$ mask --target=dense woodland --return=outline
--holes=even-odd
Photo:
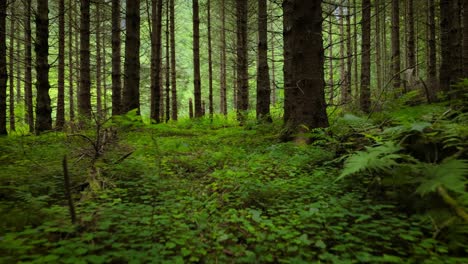
[[[84,0],[0,0],[0,241],[0,263],[468,263],[468,0]]]

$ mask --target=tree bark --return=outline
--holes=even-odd
[[[435,0],[428,0],[428,6],[429,10],[428,15],[428,41],[427,40],[428,48],[428,72],[429,94],[427,95],[431,100],[435,100],[435,95],[437,91],[437,61],[436,38],[436,33],[435,10]]]
[[[375,30],[376,40],[375,44],[376,52],[376,68],[377,86],[377,90],[380,90],[379,91],[383,88],[382,83],[382,50],[380,38],[381,36],[381,25],[380,21],[381,17],[380,12],[381,12],[382,4],[379,0],[375,0],[375,19],[376,17],[375,26]],[[385,3],[384,1],[383,5],[384,7]]]
[[[7,71],[6,52],[6,17],[7,1],[0,1],[0,135],[7,135],[7,124],[6,115],[7,117],[6,109],[7,105],[6,104],[7,79],[8,79]]]
[[[177,120],[178,118],[178,108],[177,89],[176,66],[176,58],[175,41],[176,43],[175,36],[175,0],[170,0],[170,30],[171,52],[171,68],[172,100],[172,120]]]
[[[408,24],[407,22],[408,30],[408,37],[407,41],[408,41],[407,45],[408,53],[408,68],[415,68],[416,66],[416,58],[415,37],[415,29],[414,8],[414,4],[413,0],[409,0],[407,1],[408,15]]]
[[[242,125],[245,121],[246,117],[246,112],[249,107],[249,98],[248,75],[248,31],[247,27],[248,17],[248,0],[236,0],[237,24],[237,92],[237,119]]]
[[[48,50],[49,25],[48,14],[48,0],[38,0],[37,3],[36,26],[36,44],[35,48],[36,54],[36,71],[37,75],[36,86],[37,90],[36,105],[36,118],[35,131],[38,133],[52,129],[51,106],[51,100],[49,94],[50,85],[49,82],[49,77]]]
[[[73,63],[74,65],[73,54],[73,34],[74,36],[73,27],[74,18],[73,13],[73,8],[72,1],[69,1],[68,10],[69,19],[68,24],[68,57],[69,85],[69,116],[70,122],[73,122],[75,118],[75,114],[74,85],[74,81],[73,74],[74,70]]]
[[[79,92],[78,111],[80,118],[85,119],[91,117],[91,95],[90,64],[90,0],[81,0],[80,11],[81,16],[80,35],[80,83]]]
[[[193,6],[193,52],[194,74],[194,90],[195,112],[195,117],[202,117],[201,93],[200,65],[200,61],[199,38],[200,38],[199,31],[199,25],[200,21],[199,16],[199,0],[192,0]]]
[[[451,71],[450,76],[452,86],[453,85],[459,82],[463,75],[463,65],[462,36],[462,31],[461,24],[462,26],[461,15],[461,10],[462,6],[460,0],[450,0],[451,9],[450,22],[451,23],[450,27],[449,42],[451,43],[450,47],[451,55]]]
[[[96,4],[96,33],[95,31],[96,37],[96,112],[98,118],[101,118],[103,113],[102,104],[102,70],[101,35],[101,4],[102,4],[99,0]]]
[[[226,44],[226,13],[225,15],[226,7],[225,0],[221,0],[221,34],[220,41],[221,49],[220,47],[221,52],[220,57],[220,111],[223,115],[227,115],[227,82],[226,78],[227,78]]]
[[[151,53],[151,118],[158,124],[161,120],[161,107],[160,103],[162,95],[161,90],[161,84],[160,80],[161,76],[161,36],[162,14],[162,0],[152,0],[152,17],[151,46],[152,44]]]
[[[463,0],[463,63],[463,78],[468,78],[468,0]]]
[[[207,0],[207,21],[208,27],[207,25],[208,41],[208,63],[209,85],[209,112],[210,118],[212,118],[214,113],[213,98],[213,71],[212,50],[212,38],[211,29],[212,31],[211,24],[211,0]]]
[[[57,129],[61,130],[65,123],[65,62],[65,5],[64,0],[59,0],[59,43],[58,66],[58,93],[57,100],[56,121],[55,125]]]
[[[328,126],[328,120],[326,112],[326,107],[324,91],[324,52],[322,38],[322,12],[321,1],[299,0],[288,0],[283,2],[284,22],[284,38],[285,60],[284,70],[285,82],[285,122],[289,127],[292,132],[304,132],[304,126],[310,129],[315,128]],[[308,65],[308,67],[303,67],[303,65]]]
[[[25,88],[24,86],[25,92],[25,105],[26,109],[25,114],[25,118],[29,126],[29,131],[32,132],[34,131],[34,115],[33,106],[32,83],[32,43],[31,38],[32,40],[31,23],[31,0],[26,0],[25,3],[26,4],[25,9],[25,29],[24,33],[25,37]]]
[[[393,85],[394,89],[398,89],[401,87],[400,68],[401,61],[400,60],[400,15],[399,0],[392,0],[392,32],[391,36],[392,50],[392,65]]]
[[[450,8],[450,0],[440,0],[440,21],[441,57],[441,61],[439,73],[439,79],[440,87],[441,91],[446,92],[446,93],[450,91],[451,77],[451,49],[450,36],[451,22],[452,16]]]
[[[334,74],[334,68],[333,59],[334,61],[333,46],[335,45],[332,45],[333,41],[333,36],[332,32],[333,28],[333,23],[332,18],[335,16],[329,16],[329,22],[328,26],[329,36],[329,42],[328,46],[329,52],[329,77],[330,99],[329,101],[333,106],[334,102],[335,93]]]
[[[165,110],[166,118],[165,117],[166,124],[170,119],[171,115],[170,108],[170,95],[171,97],[170,88],[170,56],[169,51],[170,53],[169,47],[170,43],[169,36],[169,2],[166,2],[166,25],[165,29],[166,43],[166,51],[165,49],[166,55],[166,70],[165,74],[166,88],[166,95],[165,93],[166,102],[165,107],[166,105],[166,112]]]
[[[139,75],[140,67],[139,55],[140,47],[140,0],[127,0],[126,5],[126,26],[125,59],[124,68],[125,72],[124,77],[123,102],[123,106],[122,108],[124,114],[134,109],[137,109],[137,114],[140,114],[139,91],[140,73]]]
[[[363,112],[368,113],[370,110],[370,97],[371,93],[370,89],[371,65],[371,35],[371,4],[370,0],[363,0],[362,5],[362,50],[361,77],[360,100],[360,107]]]
[[[15,87],[14,66],[16,62],[15,59],[15,31],[16,31],[15,27],[16,25],[14,17],[15,15],[15,2],[10,2],[9,4],[11,8],[10,11],[10,25],[9,58],[9,113],[9,117],[10,131],[16,131],[15,124]]]
[[[268,63],[268,40],[267,33],[268,25],[267,2],[266,0],[258,0],[258,51],[257,74],[257,98],[256,113],[258,121],[265,121],[270,122],[272,121],[270,113],[270,98],[271,94],[270,87],[269,68]]]
[[[120,8],[120,0],[112,0],[112,116],[118,115],[122,113],[121,108],[121,80],[121,45]]]

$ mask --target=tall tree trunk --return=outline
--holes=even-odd
[[[64,0],[59,0],[59,39],[58,70],[58,94],[57,98],[56,129],[62,129],[65,123],[65,62],[65,5]]]
[[[212,45],[211,24],[211,0],[207,0],[207,20],[208,28],[207,26],[208,40],[208,63],[209,85],[209,112],[210,118],[212,118],[214,113],[213,98],[213,72],[212,51]]]
[[[225,0],[221,0],[221,6],[220,4],[221,12],[221,34],[220,41],[221,49],[220,47],[221,52],[220,57],[220,112],[225,115],[227,115],[227,82],[226,78],[227,78],[226,44],[226,17],[225,10],[226,12]]]
[[[248,75],[248,31],[247,27],[248,17],[248,0],[236,0],[237,22],[237,90],[237,118],[242,125],[246,118],[246,112],[249,107],[249,98]]]
[[[10,1],[10,8],[11,6],[10,15],[11,13],[10,22],[10,39],[9,46],[10,44],[9,51],[9,122],[11,131],[16,131],[15,124],[15,98],[14,96],[15,92],[15,88],[14,84],[15,80],[14,73],[14,66],[16,62],[15,59],[15,31],[16,31],[15,27],[16,25],[14,17],[15,15],[15,3]]]
[[[406,67],[410,67],[412,68],[416,67],[416,58],[415,37],[415,29],[414,8],[414,4],[413,0],[409,0],[407,1],[408,15],[408,24],[407,22],[408,30],[407,46],[408,52],[408,66]]]
[[[357,15],[357,5],[356,0],[353,0],[353,11],[354,15],[353,24],[353,34],[354,32],[353,40],[353,44],[354,50],[353,54],[354,62],[354,77],[355,89],[354,94],[355,92],[355,98],[357,98],[359,93],[359,74],[358,67],[359,63],[358,44],[358,29],[357,24],[358,26]]]
[[[120,0],[112,0],[112,116],[118,115],[122,113],[121,108],[121,80],[122,82],[121,75],[121,30],[120,23],[121,25],[120,16]]]
[[[382,83],[382,50],[380,38],[381,34],[381,30],[380,26],[381,26],[380,20],[381,18],[380,14],[382,4],[384,7],[385,3],[381,3],[380,0],[375,0],[375,16],[376,20],[375,23],[375,27],[376,43],[375,41],[376,49],[376,66],[377,88],[379,91],[383,88]]]
[[[169,2],[166,2],[166,25],[165,29],[166,43],[166,69],[165,74],[166,88],[166,92],[165,96],[166,100],[165,107],[166,105],[166,116],[165,120],[167,123],[170,119],[171,114],[170,109],[170,94],[171,96],[170,89],[170,56],[169,51],[170,53],[169,47],[170,43],[169,36]]]
[[[74,81],[73,74],[74,70],[73,63],[74,65],[73,54],[73,34],[74,36],[73,27],[74,18],[73,11],[73,6],[72,1],[69,1],[68,10],[69,19],[68,24],[68,62],[69,84],[69,116],[70,122],[73,122],[75,118],[75,114],[74,85]]]
[[[468,78],[468,0],[463,0],[463,63],[464,61],[463,67],[464,71],[463,76],[463,78]]]
[[[102,67],[101,44],[101,5],[102,3],[98,1],[96,4],[96,33],[95,31],[96,37],[96,112],[98,118],[101,118],[103,114],[102,107]]]
[[[7,114],[6,111],[7,107],[6,102],[7,81],[8,75],[7,76],[6,47],[6,21],[7,1],[0,1],[0,135],[7,135],[7,122],[6,118]]]
[[[15,98],[16,103],[20,103],[22,98],[22,93],[21,84],[22,80],[21,75],[22,66],[21,55],[21,49],[22,41],[18,40],[16,41],[15,54],[15,55],[17,59],[16,67],[16,94],[15,92],[16,100]],[[16,13],[18,17],[22,14],[19,12]]]
[[[441,61],[439,73],[439,79],[440,87],[441,91],[446,92],[450,92],[451,76],[450,78],[451,70],[451,45],[450,38],[451,22],[452,16],[450,8],[450,0],[440,0],[440,21],[441,57]]]
[[[80,111],[79,107],[80,97],[81,75],[81,40],[79,36],[78,36],[76,37],[75,38],[75,63],[74,68],[76,68],[75,74],[76,84],[77,89],[76,94],[76,102],[77,108],[78,118],[79,120]],[[80,1],[73,1],[74,5],[73,6],[74,12],[78,18],[79,17],[80,9]],[[79,33],[80,35],[81,33],[81,18],[79,19],[77,18],[75,23],[74,26]]]
[[[177,89],[176,66],[176,58],[175,41],[176,43],[175,36],[175,0],[170,0],[170,24],[171,58],[171,68],[172,100],[172,120],[177,120],[178,118],[178,108]]]
[[[103,105],[103,112],[102,114],[104,119],[106,119],[108,114],[108,95],[107,74],[107,59],[106,38],[106,34],[104,33],[105,34],[101,34],[101,43],[103,43],[102,48],[102,61],[103,77],[102,79],[103,95],[102,101]],[[104,32],[107,30],[105,27]]]
[[[271,122],[272,121],[270,113],[270,95],[271,97],[268,61],[268,38],[267,33],[268,25],[267,2],[266,0],[258,0],[258,51],[257,74],[257,99],[256,112],[258,120]]]
[[[391,36],[392,50],[392,67],[393,87],[398,90],[401,86],[400,69],[401,60],[400,62],[400,15],[399,0],[392,0],[392,32]]]
[[[436,34],[435,10],[435,0],[428,0],[428,6],[429,10],[428,15],[428,20],[427,24],[429,33],[428,34],[428,42],[427,40],[428,46],[428,72],[429,94],[427,95],[430,100],[435,100],[435,95],[437,91],[437,65]]]
[[[463,64],[462,57],[463,53],[462,48],[462,31],[461,24],[462,26],[461,17],[461,10],[462,6],[460,0],[450,0],[451,10],[451,17],[450,15],[451,22],[449,40],[451,44],[450,48],[451,54],[451,71],[450,76],[452,85],[458,83],[461,79],[463,75]]]
[[[347,53],[347,57],[346,61],[347,63],[345,79],[346,95],[348,103],[350,100],[351,102],[352,92],[352,64],[353,60],[352,53],[352,45],[351,24],[351,14],[350,9],[348,4],[346,15],[346,26],[347,34],[346,32],[347,37],[346,46]],[[349,5],[349,0],[347,2]]]
[[[80,11],[81,16],[80,35],[80,84],[79,91],[78,112],[81,118],[89,118],[91,115],[91,95],[90,64],[90,0],[81,0]]]
[[[200,21],[199,16],[199,0],[192,0],[193,6],[193,52],[194,74],[194,89],[195,111],[195,117],[202,117],[201,93],[200,65],[200,59],[199,40],[200,36],[199,31],[199,25]]]
[[[284,21],[284,34],[285,64],[284,68],[285,84],[285,114],[285,122],[293,132],[304,130],[303,126],[308,128],[327,127],[328,123],[326,108],[324,89],[324,52],[322,38],[322,12],[321,1],[299,0],[288,0],[283,3]],[[303,67],[303,65],[308,65],[308,67]]]
[[[335,90],[334,77],[334,66],[333,62],[334,58],[333,49],[333,36],[332,32],[333,28],[333,22],[332,20],[334,16],[330,16],[328,17],[329,21],[328,28],[329,34],[328,32],[329,38],[329,42],[328,46],[329,52],[329,77],[330,97],[330,104],[334,105],[334,99],[335,95],[334,90]]]
[[[139,59],[140,43],[140,0],[127,0],[126,5],[126,30],[125,55],[124,72],[125,70],[124,78],[123,101],[123,105],[122,109],[124,113],[131,111],[129,110],[137,109],[137,114],[140,114],[139,92],[140,78],[140,63]]]
[[[26,109],[25,114],[25,118],[29,126],[29,131],[32,132],[34,131],[34,115],[33,106],[32,83],[32,43],[31,38],[32,40],[31,23],[31,0],[26,0],[25,3],[26,4],[25,9],[25,23],[24,25],[25,29],[24,33],[25,37],[25,88],[24,86],[25,92],[25,105]]]
[[[340,41],[340,47],[339,51],[340,61],[340,77],[341,99],[341,103],[345,105],[348,101],[347,91],[346,84],[346,75],[345,64],[346,66],[345,49],[346,37],[345,33],[344,16],[345,16],[344,12],[344,8],[343,6],[345,2],[343,0],[341,1],[341,5],[339,8],[339,29],[341,38]]]
[[[52,129],[51,106],[51,102],[49,94],[50,85],[49,82],[49,77],[48,50],[49,25],[48,14],[48,0],[38,0],[37,3],[36,26],[36,44],[35,48],[36,54],[36,71],[37,75],[36,86],[37,90],[36,105],[36,122],[35,129],[36,133]]]
[[[370,110],[370,98],[371,90],[370,92],[371,62],[371,5],[371,0],[363,0],[362,5],[362,52],[361,75],[360,102],[360,107],[363,112],[368,113]]]
[[[151,22],[152,26],[151,37],[151,99],[151,118],[157,123],[159,123],[161,119],[161,106],[160,104],[162,96],[161,87],[161,41],[162,9],[162,0],[152,0],[152,15]]]
[[[276,74],[275,69],[276,71],[275,62],[276,55],[275,52],[275,35],[273,25],[273,23],[270,23],[270,29],[272,33],[271,42],[270,47],[271,45],[271,61],[272,59],[271,66],[271,103],[274,107],[275,106],[277,101],[276,82]]]

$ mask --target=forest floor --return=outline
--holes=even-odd
[[[0,139],[0,263],[212,263],[439,263],[468,263],[467,245],[454,247],[449,240],[437,235],[431,217],[424,213],[409,212],[399,199],[389,199],[381,189],[364,180],[348,179],[336,181],[341,172],[344,156],[363,147],[371,136],[348,136],[345,142],[324,132],[316,132],[311,144],[285,143],[278,140],[281,129],[280,124],[235,126],[233,122],[217,117],[212,123],[207,119],[159,125],[138,125],[129,118],[120,120],[117,130],[108,129],[99,133],[103,145],[98,158],[93,160],[94,151],[89,142],[96,140],[96,133],[91,131],[82,135],[53,132],[39,136],[14,136]],[[71,224],[64,192],[62,158],[68,156],[72,190],[77,214],[77,224]]]

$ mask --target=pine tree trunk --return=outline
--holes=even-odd
[[[101,44],[101,2],[97,2],[96,5],[96,33],[95,31],[96,37],[96,112],[98,118],[101,118],[103,114],[102,107],[102,67]]]
[[[322,38],[322,12],[321,1],[299,0],[288,0],[283,3],[284,21],[284,33],[285,65],[284,69],[285,83],[285,114],[285,122],[289,127],[292,132],[303,132],[303,125],[310,129],[328,126],[324,89],[324,52]],[[308,65],[308,67],[303,67],[303,65]]]
[[[208,43],[208,64],[209,86],[209,114],[210,118],[212,118],[214,113],[213,98],[213,71],[212,50],[212,37],[211,30],[212,32],[211,23],[211,0],[207,0],[207,21],[208,27],[207,25]]]
[[[202,117],[201,93],[200,65],[200,55],[199,40],[200,36],[199,29],[199,25],[200,21],[199,16],[199,5],[198,0],[192,0],[193,6],[193,52],[194,74],[194,89],[195,111],[195,117]]]
[[[449,92],[451,83],[450,79],[451,69],[451,45],[450,38],[451,22],[452,16],[450,8],[450,0],[440,0],[440,25],[441,57],[441,61],[439,73],[439,79],[440,87],[441,91],[445,92]]]
[[[462,31],[461,24],[462,26],[461,15],[461,10],[462,6],[460,0],[450,0],[451,9],[451,13],[450,18],[451,22],[449,40],[451,44],[450,48],[451,54],[451,70],[450,77],[452,85],[459,83],[463,75],[463,64],[462,57],[463,53],[462,48]]]
[[[169,2],[166,2],[166,26],[165,30],[166,42],[166,70],[165,74],[166,88],[166,92],[165,96],[166,100],[165,104],[166,110],[165,112],[166,116],[165,118],[166,124],[170,119],[171,114],[170,109],[170,97],[171,93],[170,92],[170,56],[169,51],[170,53],[169,47],[170,43],[169,36]]]
[[[176,58],[175,41],[176,43],[175,36],[175,0],[170,0],[170,24],[171,58],[171,68],[172,100],[172,120],[176,121],[178,118],[178,110],[177,89],[176,66]]]
[[[226,56],[226,17],[225,10],[226,12],[225,0],[221,0],[220,9],[221,7],[221,27],[220,48],[221,52],[220,57],[220,111],[222,115],[227,115],[227,70],[226,63],[227,65]]]
[[[74,81],[73,74],[74,70],[73,63],[74,65],[73,54],[73,34],[74,36],[73,27],[73,23],[74,19],[73,12],[73,8],[72,1],[69,1],[68,10],[68,20],[69,18],[68,25],[68,65],[69,81],[68,79],[69,85],[69,116],[70,122],[73,122],[75,118],[75,113],[74,106],[75,108],[74,93]]]
[[[140,68],[139,54],[140,48],[140,0],[127,0],[126,5],[126,30],[125,55],[124,72],[125,70],[124,78],[123,101],[123,105],[122,109],[125,114],[133,109],[137,109],[137,114],[141,113],[140,112],[139,94],[140,76],[139,72]]]
[[[16,62],[15,59],[15,30],[16,32],[15,26],[16,26],[14,17],[15,15],[15,4],[12,2],[9,4],[11,8],[10,13],[11,13],[10,20],[10,25],[9,58],[9,77],[8,75],[9,81],[9,117],[10,131],[16,131],[15,124],[15,98],[14,96],[15,92],[15,88],[14,81],[15,83],[14,70],[14,66]]]
[[[78,112],[81,118],[89,118],[91,115],[91,93],[90,88],[91,84],[90,75],[90,0],[81,0],[80,11],[81,16],[80,35],[80,84],[79,91]]]
[[[62,129],[65,123],[65,62],[65,5],[64,0],[59,0],[59,39],[58,70],[58,94],[57,98],[56,129]]]
[[[21,55],[21,50],[22,42],[21,40],[17,40],[15,50],[16,50],[15,55],[17,59],[16,68],[16,91],[15,95],[16,97],[15,102],[19,104],[21,102],[22,96],[22,92],[21,81],[22,83],[21,72],[23,64],[23,63]],[[18,17],[22,14],[19,12],[16,13]],[[19,31],[19,27],[18,30],[16,31]]]
[[[329,43],[328,47],[329,51],[329,77],[330,97],[330,104],[333,105],[334,103],[334,99],[335,95],[334,90],[335,92],[334,75],[334,66],[333,62],[334,58],[333,49],[333,36],[332,32],[333,28],[333,22],[332,20],[334,16],[330,16],[328,17],[329,21],[328,27],[329,35]]]
[[[344,2],[343,0],[341,1],[341,5],[339,8],[339,29],[341,38],[340,41],[339,58],[340,56],[340,78],[341,100],[341,104],[345,104],[348,102],[347,97],[346,90],[347,92],[346,85],[346,78],[345,65],[346,61],[345,56],[345,46],[346,36],[344,30],[344,13],[343,8]]]
[[[376,52],[376,68],[377,86],[377,90],[379,91],[383,88],[382,83],[382,50],[380,38],[381,34],[381,30],[380,26],[381,26],[380,20],[381,18],[380,14],[382,5],[379,0],[375,0],[375,19],[376,17],[375,26],[375,30],[376,40],[375,44]],[[385,5],[385,3],[382,4]]]
[[[161,104],[160,104],[162,96],[161,81],[160,82],[161,74],[161,43],[162,11],[162,0],[152,0],[152,16],[151,21],[152,25],[151,38],[151,46],[152,44],[151,53],[151,118],[158,124],[161,120]]]
[[[49,82],[49,74],[48,53],[49,22],[48,17],[48,0],[38,0],[37,3],[36,26],[36,44],[35,48],[36,54],[36,72],[37,76],[36,85],[37,90],[36,105],[36,120],[35,129],[36,133],[52,129],[51,106],[51,100],[49,94],[50,85]]]
[[[408,9],[408,24],[407,22],[408,30],[408,41],[407,45],[408,53],[408,68],[415,68],[416,66],[416,58],[415,37],[415,32],[414,5],[414,0],[409,0],[407,1]],[[413,70],[413,74],[415,73]]]
[[[120,0],[112,0],[112,116],[118,115],[122,113],[121,108],[121,70],[121,45],[120,8]]]
[[[243,124],[246,118],[246,112],[249,107],[249,98],[248,75],[248,31],[247,27],[248,17],[248,0],[236,0],[237,24],[237,43],[236,47],[237,51],[237,118],[240,123]]]
[[[401,61],[400,60],[400,15],[399,0],[392,0],[392,32],[391,36],[392,50],[392,69],[393,85],[394,89],[398,89],[401,87],[400,68]]]
[[[258,0],[258,51],[257,74],[257,100],[256,111],[257,119],[263,121],[271,122],[272,120],[270,114],[270,98],[271,94],[268,61],[268,38],[267,33],[268,25],[267,2],[266,0]]]
[[[370,0],[363,0],[362,5],[362,52],[361,75],[360,100],[360,107],[362,111],[366,113],[370,112],[370,97],[371,93],[370,88],[371,66],[371,8],[371,4]]]
[[[464,68],[463,74],[463,78],[468,78],[468,0],[463,0],[463,63],[463,70]]]
[[[437,91],[437,61],[436,38],[436,33],[435,10],[435,0],[428,0],[428,6],[429,10],[428,15],[428,39],[427,43],[428,45],[428,76],[429,90],[429,94],[427,95],[430,100],[435,100],[435,95]]]
[[[26,0],[25,3],[26,4],[25,9],[25,21],[24,25],[25,29],[25,81],[25,105],[26,109],[25,114],[25,118],[29,126],[29,131],[32,132],[34,131],[34,115],[33,106],[32,83],[32,43],[31,38],[32,40],[31,25],[31,0]]]
[[[270,23],[271,31],[272,31],[271,42],[270,47],[271,45],[271,61],[272,59],[271,66],[271,103],[274,107],[275,106],[277,101],[276,82],[276,74],[275,69],[276,71],[275,62],[276,57],[275,50],[275,35],[273,25],[273,23]]]
[[[193,103],[191,97],[189,100],[189,117],[191,120],[194,116],[193,109]]]
[[[351,8],[347,7],[346,20],[347,39],[346,43],[347,57],[346,61],[347,63],[345,79],[346,93],[346,97],[348,102],[352,101],[351,100],[352,94],[352,46],[351,38],[352,40],[351,29],[351,16],[350,9]],[[346,2],[349,3],[349,0]]]
[[[357,15],[357,7],[356,0],[353,0],[353,13],[356,14],[352,17],[354,17],[353,23],[354,27],[353,33],[354,32],[353,40],[354,40],[353,46],[354,48],[353,56],[354,60],[354,78],[355,88],[354,95],[355,93],[355,98],[357,98],[359,93],[359,74],[358,67],[359,63],[358,48],[358,40],[357,42],[358,36],[358,31],[357,24],[358,26]]]
[[[7,73],[6,50],[6,17],[7,1],[0,1],[0,135],[7,135],[7,124],[6,115],[7,117],[6,109],[7,105],[6,104],[7,79],[8,77]]]

